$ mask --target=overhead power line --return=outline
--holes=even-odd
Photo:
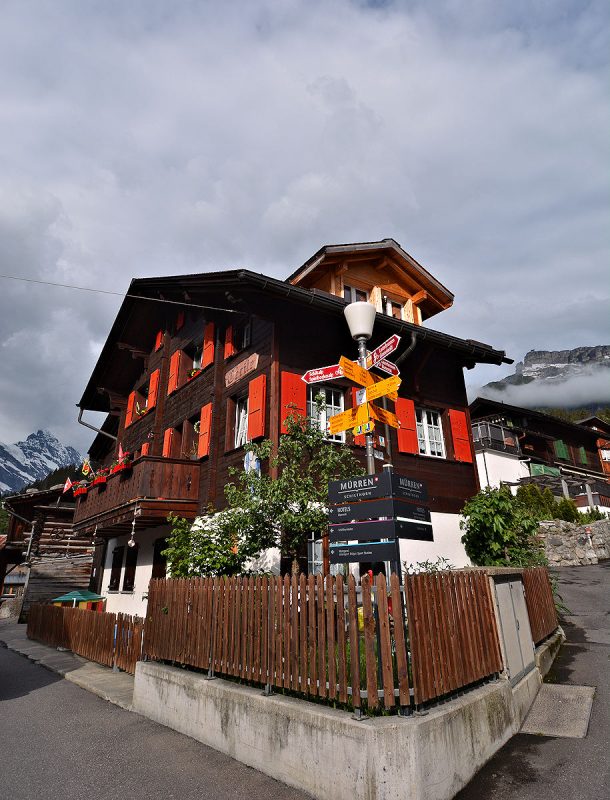
[[[196,308],[219,311],[230,313],[243,314],[244,312],[233,309],[223,308],[198,304],[186,301],[181,301],[150,297],[141,295],[127,294],[112,291],[53,282],[14,276],[0,274],[0,278],[23,282],[89,292],[160,303],[172,304],[192,308]]]

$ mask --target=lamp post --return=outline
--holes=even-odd
[[[358,301],[345,306],[344,312],[351,335],[358,345],[358,361],[361,368],[366,369],[367,343],[371,337],[375,320],[376,310],[372,304],[362,301]],[[373,448],[373,436],[370,432],[365,435],[365,445],[367,472],[371,475],[375,474],[375,464]]]

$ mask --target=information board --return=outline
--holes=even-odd
[[[368,543],[359,543],[348,545],[330,545],[329,559],[331,564],[359,562],[372,562],[397,561],[399,557],[398,548],[396,542],[372,542]]]

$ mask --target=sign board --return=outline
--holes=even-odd
[[[386,359],[382,359],[373,366],[378,369],[395,376],[400,375],[399,370],[397,366],[391,362]]]
[[[399,428],[400,424],[397,416],[393,413],[370,403],[368,406],[368,410],[370,415],[373,419],[391,426],[395,428]]]
[[[354,436],[357,436],[374,432],[374,424],[373,420],[368,422],[360,425],[354,428],[352,432]]]
[[[357,363],[342,356],[339,361],[339,364],[345,377],[363,386],[371,385],[375,382],[375,378],[365,369],[361,367]]]
[[[425,502],[428,498],[426,484],[416,479],[395,474],[386,468],[382,473],[374,475],[360,476],[333,481],[329,482],[329,503],[334,504],[389,497],[395,497],[420,503]]]
[[[328,431],[333,435],[354,427],[365,424],[369,421],[369,417],[367,403],[332,416],[328,420]]]
[[[400,335],[394,334],[369,354],[366,363],[367,369],[369,369],[383,360],[390,354],[396,350],[400,342]]]
[[[382,461],[386,460],[385,459],[384,453],[380,450],[374,449],[373,451],[373,455],[375,459]]]
[[[401,499],[389,497],[367,501],[351,503],[341,505],[331,506],[329,510],[329,520],[331,524],[374,519],[382,517],[404,519],[423,522],[430,522],[431,518],[429,509],[422,505],[417,505]]]
[[[259,360],[259,353],[254,353],[249,356],[230,369],[225,374],[225,386],[228,388],[240,380],[251,372],[257,369]]]
[[[343,372],[340,366],[338,364],[309,370],[302,376],[302,379],[305,383],[310,384],[339,378],[343,377]]]
[[[344,542],[355,540],[359,542],[398,538],[425,541],[433,541],[433,532],[431,522],[408,520],[388,519],[384,520],[372,520],[360,522],[353,522],[329,526],[329,538],[331,543]]]
[[[358,562],[371,562],[394,561],[399,560],[399,554],[396,542],[371,542],[369,543],[359,543],[348,545],[331,545],[329,549],[329,559],[331,564]]]
[[[397,375],[389,378],[378,381],[374,385],[366,387],[365,392],[367,401],[371,401],[381,397],[386,396],[396,399],[397,397],[397,391],[401,383],[401,380]]]

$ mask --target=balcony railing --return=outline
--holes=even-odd
[[[497,424],[484,422],[477,422],[472,425],[473,439],[475,451],[480,451],[483,449],[489,449],[507,452],[518,455],[522,454],[517,436],[515,431]]]
[[[138,516],[142,515],[142,521],[151,517],[150,512],[154,507],[163,520],[171,510],[177,513],[195,511],[198,504],[199,491],[200,463],[196,461],[144,456],[134,461],[130,468],[110,475],[105,484],[89,488],[87,494],[78,498],[74,518],[74,527],[81,530],[91,525],[110,526],[118,521],[123,513],[133,513],[134,505],[138,505]]]

